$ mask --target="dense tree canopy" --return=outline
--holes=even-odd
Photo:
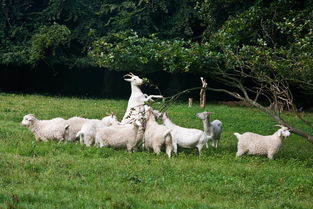
[[[2,0],[0,6],[1,10],[0,29],[0,42],[1,46],[0,59],[0,64],[35,64],[42,59],[50,64],[57,63],[68,65],[74,64],[81,59],[86,59],[87,51],[93,41],[110,34],[132,29],[136,31],[143,36],[153,33],[157,33],[160,38],[175,38],[179,37],[190,38],[194,36],[191,25],[200,25],[192,22],[197,20],[193,1],[167,0],[156,1],[142,0],[128,0],[124,1],[108,0],[46,0],[42,1],[34,0],[18,0],[14,1],[8,0]],[[61,31],[53,34],[50,38],[50,32],[55,29]],[[46,44],[47,38],[57,42]],[[31,55],[35,49],[37,55]]]
[[[214,7],[220,5],[209,6],[213,3],[206,1],[197,4],[193,9],[199,13],[198,18],[202,21],[200,25],[207,26],[202,28],[201,37],[196,39],[183,37],[163,40],[157,33],[149,36],[141,36],[134,31],[127,33],[121,32],[105,36],[95,42],[90,53],[98,65],[117,70],[127,70],[123,66],[127,65],[128,69],[145,71],[150,70],[183,71],[190,71],[205,74],[213,74],[221,70],[225,72],[243,75],[251,75],[265,80],[269,77],[280,80],[287,80],[306,89],[312,89],[313,67],[312,55],[313,51],[313,12],[312,2],[286,1],[278,1],[267,3],[257,1],[252,5],[243,5],[234,11],[236,7],[231,7],[225,15],[233,14],[225,18],[219,18],[215,11],[222,12]],[[225,8],[235,2],[240,5],[240,1],[226,1],[224,7]],[[224,20],[223,24],[217,22]]]
[[[47,0],[43,1],[31,0],[2,0],[1,6],[0,33],[0,63],[17,65],[36,64],[43,61],[51,65],[58,64],[73,66],[98,66],[113,70],[159,71],[182,72],[189,71],[208,75],[213,74],[221,70],[230,73],[259,76],[264,75],[264,80],[269,76],[276,79],[286,79],[306,89],[312,89],[313,81],[312,59],[313,47],[313,2],[308,0],[247,1],[241,0],[223,0],[219,1],[207,0],[99,0],[92,1],[84,0]]]

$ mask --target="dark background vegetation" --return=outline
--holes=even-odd
[[[56,69],[50,69],[43,65],[41,69],[28,67],[21,70],[20,68],[13,66],[9,66],[1,70],[0,87],[1,90],[6,92],[23,93],[34,93],[51,95],[66,96],[88,97],[95,98],[108,98],[125,99],[129,97],[130,93],[130,84],[122,79],[125,72],[111,71],[93,67],[87,68],[68,69],[63,66],[60,66]],[[165,96],[170,96],[188,88],[198,87],[202,84],[198,75],[190,73],[170,73],[161,71],[147,74],[143,73],[138,73],[139,76],[149,78],[149,81],[157,86],[159,90],[147,85],[142,86],[143,91],[156,94],[162,93]],[[229,100],[232,98],[222,93],[209,92],[208,95],[208,100],[214,101]],[[199,99],[199,91],[195,91],[182,95],[180,99],[186,99],[189,97]],[[208,81],[215,86],[222,86],[213,79],[207,78]]]

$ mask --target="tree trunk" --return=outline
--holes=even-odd
[[[204,108],[206,105],[206,93],[207,83],[205,79],[202,78],[204,77],[200,77],[202,83],[202,87],[200,91],[200,107]]]
[[[188,101],[188,107],[192,107],[193,103],[193,98],[189,98]]]

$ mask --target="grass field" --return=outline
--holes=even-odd
[[[68,118],[76,115],[91,118],[101,118],[105,113],[115,112],[120,120],[123,115],[127,105],[127,101],[52,97],[33,95],[21,95],[0,93],[0,208],[50,208],[233,208],[313,208],[313,145],[294,134],[286,140],[282,148],[273,161],[269,161],[265,156],[244,156],[240,158],[235,158],[236,146],[236,140],[232,133],[237,132],[253,131],[262,134],[271,134],[276,130],[274,126],[275,122],[254,108],[242,107],[231,107],[223,105],[208,105],[205,110],[214,112],[213,119],[220,119],[224,125],[224,130],[220,146],[217,150],[210,148],[204,150],[203,154],[199,157],[196,150],[180,150],[179,154],[170,159],[163,153],[159,156],[145,151],[134,153],[128,153],[123,150],[101,149],[93,147],[88,148],[74,143],[36,142],[30,131],[20,125],[23,115],[30,113],[35,113],[39,119],[49,119],[55,117],[61,117]],[[187,104],[176,104],[168,109],[171,120],[181,126],[203,129],[201,121],[195,117],[195,113],[204,111],[198,107],[187,108]],[[292,114],[286,116],[291,120],[298,121]],[[312,112],[308,118],[313,118]]]

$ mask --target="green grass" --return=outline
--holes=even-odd
[[[253,131],[262,134],[270,134],[277,130],[274,126],[275,122],[254,108],[240,107],[230,107],[222,105],[209,105],[204,109],[214,112],[213,119],[220,119],[224,125],[224,130],[220,146],[216,151],[212,148],[206,149],[199,158],[196,150],[183,150],[169,160],[163,152],[160,156],[144,151],[129,153],[123,150],[103,149],[92,147],[88,148],[74,143],[36,142],[29,130],[19,124],[25,114],[34,113],[41,119],[49,119],[55,117],[61,117],[68,118],[76,115],[91,118],[100,118],[107,113],[114,112],[121,118],[127,105],[127,101],[51,97],[35,95],[21,95],[0,93],[0,208],[128,208],[263,208],[313,208],[313,145],[295,135],[288,138],[274,160],[270,161],[264,156],[244,156],[240,158],[235,158],[236,146],[236,140],[232,133],[237,132]],[[174,122],[182,126],[202,129],[201,121],[194,114],[203,110],[196,106],[188,108],[186,104],[176,104],[168,110],[169,116]],[[290,114],[288,118],[296,122],[296,118]],[[308,117],[312,119],[313,115],[309,113]]]

